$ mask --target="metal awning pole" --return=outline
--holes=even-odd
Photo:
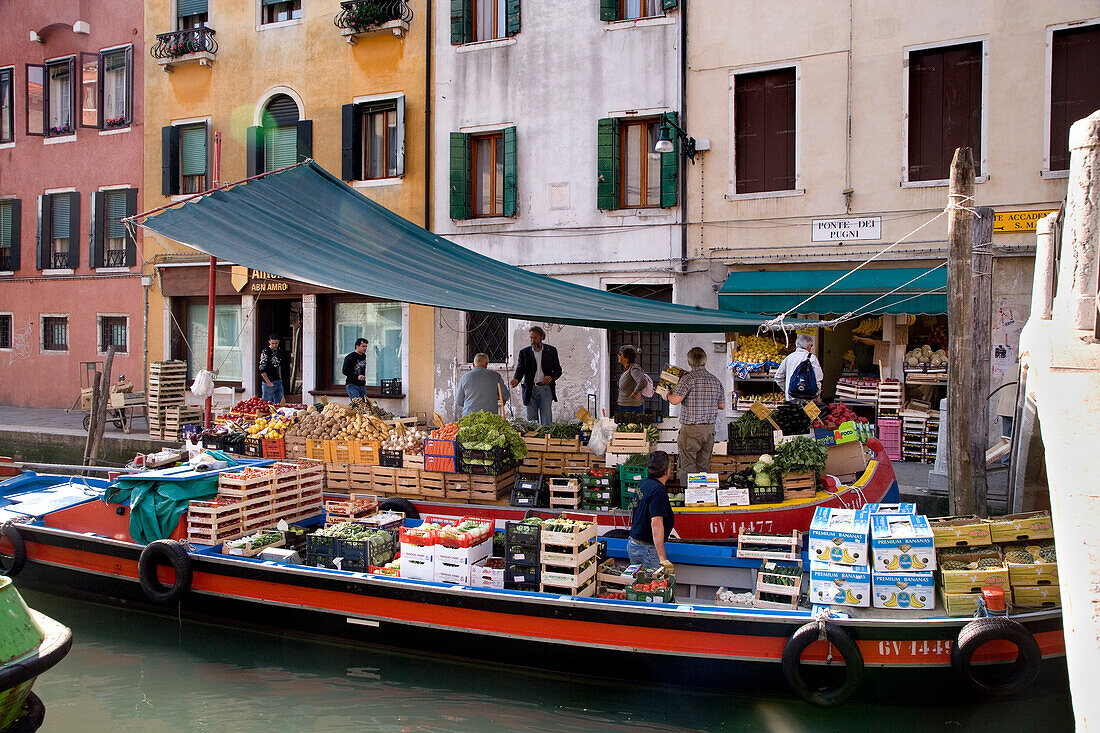
[[[209,260],[208,281],[208,317],[207,340],[207,370],[213,373],[214,367],[213,361],[215,328],[216,274],[216,258],[212,255]],[[219,132],[214,132],[214,154],[212,164],[212,171],[215,188],[218,183],[220,171],[220,154],[221,140]],[[212,396],[208,396],[205,401],[204,424],[206,429],[210,429],[212,424]]]

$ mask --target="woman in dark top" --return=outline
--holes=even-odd
[[[673,528],[674,518],[665,485],[670,475],[670,461],[667,452],[659,450],[649,454],[647,465],[648,478],[642,481],[637,488],[638,500],[633,514],[627,549],[630,562],[654,569],[663,566],[672,571],[672,563],[666,558],[665,543]]]

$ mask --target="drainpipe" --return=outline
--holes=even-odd
[[[432,230],[431,216],[432,205],[431,170],[431,151],[432,119],[431,115],[432,101],[432,60],[433,56],[432,41],[432,18],[433,2],[426,2],[425,6],[426,42],[427,47],[425,52],[426,62],[425,89],[425,126],[424,141],[425,148],[424,203],[424,228],[430,231]]]
[[[683,0],[680,4],[680,77],[680,125],[683,130],[688,130],[688,122],[686,117],[687,45],[687,22],[688,0]],[[688,244],[687,189],[685,156],[681,154],[679,162],[680,168],[680,179],[681,255],[680,270],[682,274],[686,273],[688,268]]]

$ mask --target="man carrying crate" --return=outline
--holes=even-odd
[[[682,405],[680,416],[681,427],[678,438],[679,461],[678,470],[681,487],[686,487],[688,473],[709,473],[715,433],[715,423],[719,410],[724,409],[723,388],[721,382],[705,368],[707,354],[702,348],[694,347],[687,354],[688,363],[691,370],[680,379],[672,393],[668,394],[668,402],[672,405]]]

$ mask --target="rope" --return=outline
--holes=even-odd
[[[785,324],[785,319],[804,305],[827,291],[851,275],[884,255],[940,218],[954,210],[961,210],[968,211],[976,217],[980,216],[975,209],[964,205],[965,202],[973,201],[975,197],[958,194],[949,194],[949,202],[945,208],[933,217],[859,264],[819,290],[775,318],[771,319],[760,326],[758,334],[768,330],[781,330],[785,333],[792,329]],[[795,328],[805,328],[808,324],[804,324]],[[837,318],[836,323],[842,322]]]

